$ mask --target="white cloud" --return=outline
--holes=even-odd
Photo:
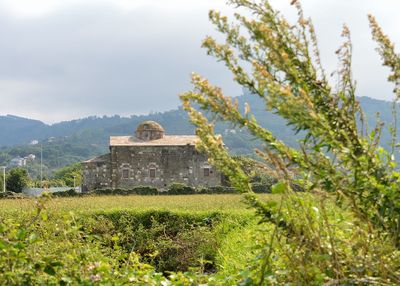
[[[3,8],[14,16],[20,18],[31,18],[44,17],[52,13],[72,7],[97,6],[112,6],[128,12],[135,9],[142,8],[149,8],[162,9],[166,12],[171,12],[176,11],[180,12],[197,9],[213,7],[218,8],[226,7],[224,0],[167,0],[155,0],[151,1],[147,0],[1,0],[0,4]]]
[[[171,109],[179,104],[177,94],[190,88],[189,73],[196,71],[210,78],[212,82],[222,86],[228,95],[238,95],[242,90],[232,82],[231,77],[222,64],[207,56],[199,45],[206,34],[215,34],[207,18],[208,9],[215,8],[231,15],[232,9],[225,7],[225,0],[0,0],[0,34],[2,38],[0,45],[0,96],[2,103],[0,114],[8,113],[38,118],[50,122],[90,115],[143,113]],[[374,50],[376,45],[372,42],[366,16],[368,12],[374,13],[385,31],[399,43],[400,37],[400,17],[396,16],[400,8],[400,0],[354,0],[350,1],[316,0],[304,0],[305,14],[312,17],[317,30],[324,63],[329,73],[336,67],[335,49],[340,45],[340,31],[343,22],[349,23],[354,43],[354,74],[358,82],[359,94],[391,100],[391,86],[386,83],[387,69],[381,67],[379,57]],[[295,13],[286,0],[272,0],[275,5],[293,18]]]
[[[33,81],[27,80],[11,80],[4,79],[0,80],[0,93],[2,97],[2,99],[11,100],[18,104],[18,97],[23,96],[30,92],[41,92],[45,91],[45,87],[36,81],[32,80]],[[4,107],[4,105],[1,106]]]
[[[19,114],[27,117],[31,117],[32,112],[40,101],[35,95],[41,94],[45,94],[48,92],[48,88],[45,83],[41,83],[35,80],[24,80],[2,79],[0,82],[0,92],[2,104],[0,106],[0,114]],[[45,104],[43,101],[41,104]]]

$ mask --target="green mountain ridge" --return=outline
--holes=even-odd
[[[43,161],[45,174],[49,174],[53,170],[108,152],[108,142],[110,136],[126,135],[133,134],[137,125],[141,122],[147,120],[154,120],[160,123],[165,129],[167,134],[194,134],[194,128],[189,122],[186,112],[180,108],[173,110],[145,115],[126,117],[116,115],[99,117],[95,116],[48,125],[40,121],[28,119],[10,115],[0,117],[0,157],[0,165],[7,165],[13,157],[22,157],[32,154],[36,155],[36,160],[28,166],[31,175],[36,176],[40,168],[39,160],[42,146],[43,146]],[[295,135],[291,127],[286,125],[285,120],[270,112],[265,112],[264,103],[258,98],[245,92],[242,96],[238,97],[239,104],[243,109],[245,102],[249,103],[252,113],[261,125],[269,129],[280,139],[294,148],[300,135]],[[239,154],[251,154],[256,147],[262,147],[260,142],[254,139],[245,131],[223,123],[217,123],[216,132],[223,135],[224,141],[232,153]],[[358,98],[366,116],[368,124],[373,128],[377,122],[376,115],[379,112],[381,120],[390,125],[392,114],[392,102],[363,97]],[[389,143],[391,139],[386,127],[382,135],[382,143]],[[40,144],[32,145],[28,143],[33,140],[38,140]]]

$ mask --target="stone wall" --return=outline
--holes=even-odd
[[[82,191],[86,192],[90,190],[111,188],[112,184],[111,183],[111,161],[110,154],[107,154],[82,163],[83,178],[82,179]]]
[[[205,186],[214,186],[223,184],[221,174],[208,164],[206,155],[198,152],[193,145],[185,145],[181,146],[111,146],[110,153],[82,163],[83,174],[82,191],[86,192],[91,190],[112,188],[128,189],[137,186],[154,186],[161,190],[166,188],[173,183],[182,183],[192,187]]]
[[[186,145],[182,146],[113,146],[110,148],[111,152],[111,188],[128,188],[136,186],[154,186],[161,189],[166,188],[171,184],[176,182],[183,183],[190,186],[213,186],[222,184],[221,174],[217,172],[208,164],[206,156],[198,152],[193,145]]]

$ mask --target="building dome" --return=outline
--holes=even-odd
[[[138,126],[135,133],[136,138],[140,140],[147,141],[153,140],[160,139],[164,137],[165,131],[163,127],[158,123],[154,121],[145,121],[138,125]]]

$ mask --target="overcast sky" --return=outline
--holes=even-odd
[[[168,110],[179,106],[178,94],[190,88],[190,73],[196,71],[208,77],[215,83],[223,87],[227,95],[238,96],[242,89],[231,81],[231,77],[222,64],[207,56],[200,46],[201,40],[208,34],[214,35],[213,28],[208,22],[208,10],[214,8],[228,14],[233,11],[222,0],[0,0],[0,115],[10,114],[37,119],[50,123],[93,115],[129,115]],[[400,39],[400,0],[303,0],[304,12],[313,18],[320,44],[324,64],[329,72],[337,66],[334,52],[340,44],[340,32],[343,23],[347,23],[351,29],[354,46],[354,75],[358,83],[358,95],[392,100],[392,87],[386,83],[387,69],[381,67],[379,57],[374,50],[376,46],[371,40],[366,13],[374,13],[384,30],[398,46]],[[290,17],[292,13],[287,0],[274,0],[275,4]]]

